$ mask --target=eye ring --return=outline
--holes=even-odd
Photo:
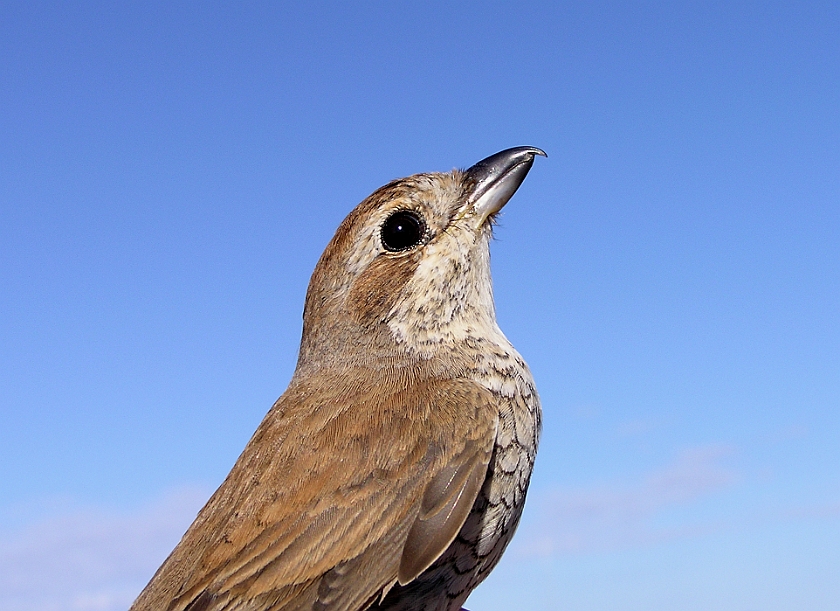
[[[382,226],[380,234],[383,247],[390,252],[406,251],[422,243],[426,233],[426,227],[422,216],[412,210],[397,210],[388,217]]]

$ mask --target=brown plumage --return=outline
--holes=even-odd
[[[320,259],[308,288],[298,366],[287,390],[271,408],[230,473],[132,606],[130,611],[456,610],[496,563],[518,524],[534,459],[540,424],[539,403],[528,368],[501,332],[495,322],[489,266],[491,220],[521,184],[540,149],[521,147],[501,152],[464,171],[417,175],[382,186],[347,216]]]

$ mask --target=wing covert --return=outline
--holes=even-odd
[[[405,584],[427,568],[449,545],[464,523],[484,480],[493,445],[497,416],[489,391],[468,380],[433,380],[418,382],[388,393],[375,383],[351,393],[334,381],[310,379],[308,383],[292,384],[267,415],[229,474],[130,611],[246,611],[314,609],[349,611],[362,609],[398,581]]]

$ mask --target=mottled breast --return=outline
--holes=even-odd
[[[395,586],[374,609],[385,611],[458,611],[470,593],[487,575],[498,562],[518,524],[524,505],[527,488],[533,467],[541,428],[541,412],[539,398],[529,369],[520,355],[499,332],[500,338],[473,340],[475,365],[470,369],[469,376],[498,396],[498,423],[493,456],[488,467],[487,478],[470,514],[456,539],[438,560],[413,582],[405,586]]]

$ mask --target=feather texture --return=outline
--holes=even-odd
[[[293,384],[267,415],[228,477],[153,579],[152,585],[135,604],[133,610],[216,611],[239,609],[357,609],[383,592],[401,577],[404,583],[429,566],[450,545],[472,507],[485,476],[495,436],[493,397],[487,390],[468,380],[421,380],[392,392],[381,390],[390,387],[365,370],[356,377],[369,383],[351,393],[327,380]]]

